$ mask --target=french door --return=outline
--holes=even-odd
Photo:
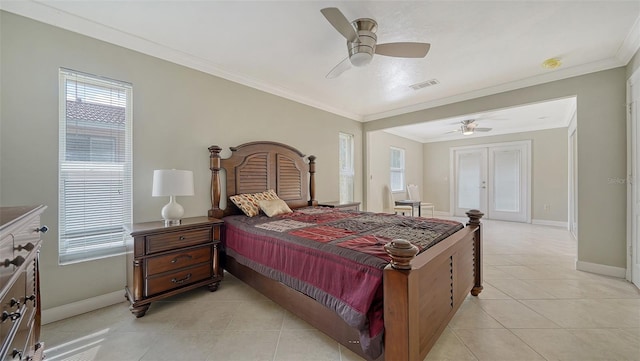
[[[454,215],[463,217],[469,209],[478,209],[485,213],[485,217],[491,219],[524,222],[530,222],[530,141],[517,142],[468,147],[453,148],[453,178],[453,189]]]

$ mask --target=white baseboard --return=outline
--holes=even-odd
[[[60,306],[48,309],[42,310],[42,324],[46,324],[92,311],[125,301],[124,295],[125,289],[98,296],[83,300]]]
[[[541,225],[557,227],[568,229],[568,222],[556,221],[546,220],[532,219],[532,224],[537,225]]]
[[[576,261],[576,269],[582,271],[613,277],[625,279],[626,275],[626,269],[624,268],[617,267],[599,264],[581,261]]]

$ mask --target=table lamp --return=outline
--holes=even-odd
[[[181,219],[184,213],[183,207],[175,201],[175,196],[190,196],[194,195],[193,171],[170,169],[172,170],[154,170],[153,177],[153,183],[152,196],[170,196],[169,203],[162,208],[161,214],[165,222],[165,226],[177,225],[181,223]]]

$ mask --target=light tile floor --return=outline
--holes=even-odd
[[[624,280],[575,271],[576,243],[566,230],[544,226],[492,221],[484,221],[484,290],[477,298],[469,296],[425,360],[506,360],[513,361],[536,360],[640,360],[640,291]],[[212,293],[203,288],[159,302],[153,303],[145,317],[137,319],[130,315],[126,302],[43,326],[42,340],[46,343],[46,360],[195,360],[284,361],[321,360],[352,361],[360,358],[230,275],[226,275],[219,290]]]

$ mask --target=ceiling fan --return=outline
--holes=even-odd
[[[338,8],[323,8],[321,12],[334,28],[347,39],[348,57],[336,65],[326,76],[326,78],[335,78],[353,66],[359,67],[364,66],[371,62],[374,54],[396,57],[413,58],[422,58],[426,56],[430,48],[430,43],[408,42],[403,42],[376,44],[377,40],[376,32],[377,28],[377,21],[367,18],[359,18],[350,23]]]
[[[460,122],[460,127],[447,133],[453,133],[460,132],[464,135],[470,135],[475,134],[473,133],[477,131],[480,132],[487,132],[492,130],[492,128],[484,128],[478,127],[478,124],[477,124],[475,119],[468,119]]]

